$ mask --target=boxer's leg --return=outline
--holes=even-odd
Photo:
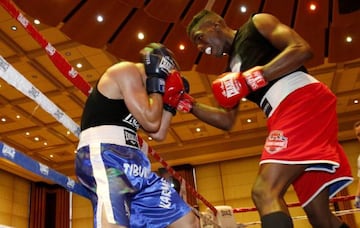
[[[313,227],[322,228],[334,228],[347,227],[345,226],[347,225],[342,223],[330,210],[329,205],[329,192],[327,187],[325,190],[324,190],[319,194],[308,204],[304,208],[305,211],[309,220],[309,221]]]
[[[259,172],[252,190],[252,198],[254,203],[260,214],[263,228],[272,227],[274,223],[280,228],[293,227],[291,218],[290,217],[288,209],[283,197],[289,187],[295,179],[303,173],[307,166],[308,165],[291,165],[272,163],[265,163],[260,166]]]

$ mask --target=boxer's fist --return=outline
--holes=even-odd
[[[178,71],[172,71],[168,76],[165,82],[165,93],[164,91],[163,99],[164,109],[170,112],[174,115],[176,114],[176,107],[177,107],[181,97],[184,92],[185,88],[184,89],[183,79]]]
[[[192,110],[195,99],[187,93],[183,93],[180,98],[179,102],[176,109],[181,112],[189,113]]]
[[[225,108],[233,108],[239,103],[240,99],[248,95],[250,91],[246,82],[245,78],[239,73],[224,73],[217,78],[212,84],[212,88],[215,99],[218,101],[219,105]]]
[[[219,105],[225,108],[232,108],[236,106],[239,102],[241,98],[245,97],[251,92],[261,88],[268,84],[264,77],[262,71],[259,67],[255,67],[243,73],[224,73],[215,80],[212,85],[213,93],[216,100],[218,101]]]
[[[178,65],[176,61],[173,56],[173,53],[163,45],[159,43],[151,43],[141,50],[142,60],[143,63],[145,67],[145,71],[148,76],[153,77],[157,77],[166,79],[171,70],[178,69]]]

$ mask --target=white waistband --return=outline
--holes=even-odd
[[[123,145],[135,148],[139,148],[138,136],[136,132],[130,129],[121,126],[111,125],[104,125],[102,126],[92,127],[85,130],[80,133],[79,140],[78,149],[91,143],[110,143],[119,145]]]
[[[319,83],[319,81],[310,75],[301,71],[296,71],[284,77],[279,80],[273,85],[271,87],[266,93],[260,102],[260,106],[266,115],[270,117],[282,101],[290,94],[296,90],[307,85],[314,83]]]

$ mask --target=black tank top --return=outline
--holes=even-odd
[[[139,129],[139,125],[138,121],[134,118],[127,108],[123,99],[116,100],[114,99],[109,99],[99,92],[96,85],[90,94],[86,101],[82,116],[81,123],[81,129],[82,131],[88,128],[103,125],[114,125],[126,127],[136,131]]]
[[[253,22],[251,17],[237,32],[235,36],[229,56],[230,56],[227,71],[238,72],[243,72],[253,67],[266,64],[271,61],[274,57],[280,53],[280,50],[276,49],[266,38],[264,38],[256,28]],[[272,85],[281,78],[287,76],[285,75],[269,82],[268,85],[256,91],[249,94],[246,98],[251,101],[255,103],[260,107],[260,102],[262,98]],[[306,68],[303,66],[294,71],[300,71],[307,72]]]

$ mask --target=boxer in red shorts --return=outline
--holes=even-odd
[[[292,184],[312,226],[318,228],[344,228],[349,227],[333,214],[329,207],[329,199],[352,182],[353,178],[351,174],[349,163],[337,138],[338,125],[336,111],[336,97],[327,87],[309,74],[304,66],[305,61],[312,57],[312,51],[307,42],[292,29],[272,15],[264,13],[255,14],[236,31],[226,25],[225,21],[220,15],[208,10],[204,10],[195,15],[187,27],[187,33],[191,41],[201,52],[218,57],[229,56],[228,69],[214,81],[212,85],[214,97],[222,108],[217,109],[197,102],[186,93],[177,108],[180,111],[189,112],[206,123],[224,130],[230,130],[234,125],[240,100],[245,97],[259,106],[268,118],[268,135],[262,153],[258,174],[252,189],[252,198],[261,218],[262,228],[289,228],[294,226],[283,196]]]

